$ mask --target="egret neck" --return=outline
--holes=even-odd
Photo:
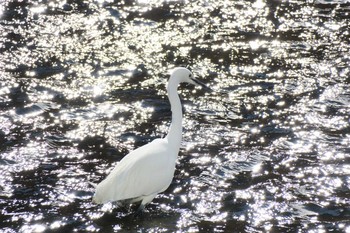
[[[171,146],[178,151],[180,147],[182,138],[182,107],[180,99],[177,90],[179,83],[179,79],[174,78],[171,76],[168,82],[167,89],[169,101],[171,106],[172,118],[172,122],[170,126],[169,132],[166,138]]]

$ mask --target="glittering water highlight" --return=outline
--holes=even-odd
[[[138,231],[157,232],[350,232],[350,164],[350,119],[349,69],[350,65],[350,3],[346,1],[162,1],[5,1],[0,2],[0,210],[1,230],[5,232],[80,232],[109,231],[132,232]],[[198,78],[210,85],[214,92],[206,93],[198,89],[180,89],[185,112],[183,142],[173,183],[148,206],[143,216],[135,219],[129,215],[130,211],[116,208],[111,204],[100,206],[91,203],[93,189],[88,182],[100,182],[119,160],[131,150],[167,133],[171,115],[165,89],[168,70],[176,66],[188,66]]]

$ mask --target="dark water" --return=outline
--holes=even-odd
[[[0,4],[0,220],[1,232],[222,232],[350,232],[350,2],[338,0],[302,1],[232,1],[226,0],[204,1],[69,1],[49,0],[27,1],[3,0]],[[180,88],[185,110],[183,146],[180,151],[176,173],[172,185],[149,204],[141,217],[133,218],[127,210],[115,208],[111,205],[98,206],[91,203],[93,189],[88,182],[100,182],[127,152],[156,138],[166,135],[170,119],[170,109],[165,90],[168,70],[176,66],[186,66],[192,69],[196,76],[215,90],[212,94],[189,87]]]

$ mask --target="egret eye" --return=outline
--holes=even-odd
[[[189,78],[193,77],[192,76],[192,74],[189,74]]]

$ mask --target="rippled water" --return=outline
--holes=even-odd
[[[0,177],[0,227],[3,232],[91,232],[95,231],[150,232],[350,232],[350,2],[345,0],[293,1],[262,0],[252,1],[207,0],[195,1],[113,1],[5,0],[0,3]],[[166,135],[171,115],[165,89],[168,71],[175,66],[188,66],[196,76],[215,90],[212,94],[189,87],[180,88],[185,110],[183,146],[180,151],[176,173],[172,185],[148,205],[143,215],[136,218],[129,215],[131,211],[115,208],[109,204],[101,206],[90,203],[94,189],[87,182],[100,182],[127,152],[156,138]]]

